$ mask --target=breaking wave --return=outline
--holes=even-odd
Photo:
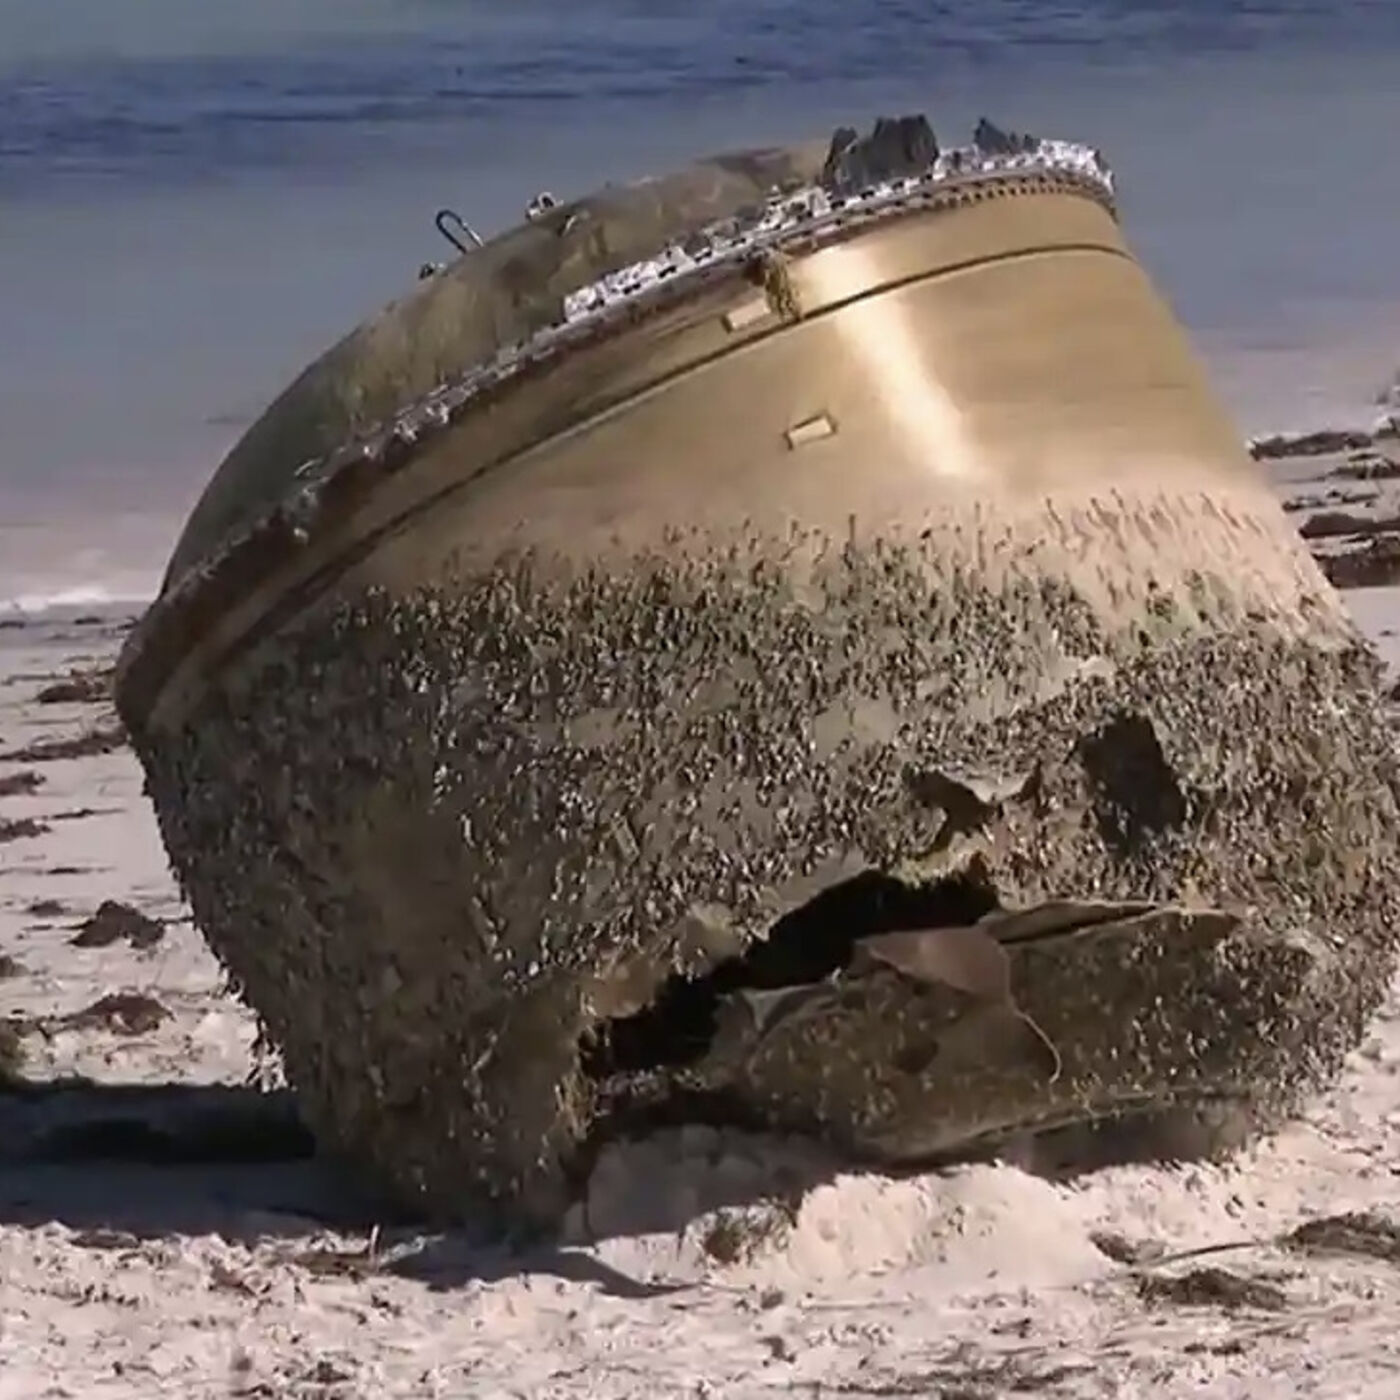
[[[154,599],[157,590],[153,584],[147,591],[113,590],[99,584],[77,584],[48,591],[28,591],[8,595],[0,587],[0,619],[13,621],[42,620],[47,617],[79,610],[103,613],[134,611],[145,607]]]

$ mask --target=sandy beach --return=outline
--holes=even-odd
[[[693,1129],[605,1153],[563,1246],[511,1253],[462,1234],[426,1233],[365,1196],[342,1165],[318,1158],[283,1094],[251,1087],[276,1071],[255,1054],[255,1022],[227,991],[171,880],[137,765],[108,705],[106,675],[129,618],[46,614],[0,622],[0,1018],[22,1055],[21,1080],[0,1096],[0,1397],[757,1396],[761,1395],[1394,1396],[1400,1377],[1400,1101],[1400,982],[1340,1082],[1281,1135],[1222,1166],[1120,1167],[1057,1184],[996,1163],[901,1179],[837,1171],[808,1146]],[[1261,448],[1285,504],[1392,669],[1400,662],[1400,448],[1384,439]]]

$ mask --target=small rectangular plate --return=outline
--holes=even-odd
[[[794,450],[813,442],[832,436],[837,430],[829,415],[821,414],[798,424],[788,429],[785,434],[789,447]]]

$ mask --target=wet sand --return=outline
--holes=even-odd
[[[360,1194],[337,1163],[316,1159],[284,1100],[243,1087],[258,1065],[253,1018],[229,995],[170,878],[135,758],[116,736],[102,676],[121,640],[121,619],[46,618],[0,629],[0,1015],[19,1035],[28,1085],[0,1100],[0,1396],[268,1396],[924,1394],[1391,1396],[1400,1370],[1400,1342],[1388,1320],[1400,1303],[1400,982],[1338,1084],[1277,1138],[1222,1166],[1116,1168],[1060,1185],[997,1164],[905,1178],[829,1173],[811,1148],[696,1130],[604,1153],[567,1247],[510,1255],[460,1234],[425,1234]],[[1268,459],[1282,497],[1397,678],[1400,641],[1400,442],[1382,440]]]

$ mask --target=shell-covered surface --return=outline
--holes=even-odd
[[[1106,1121],[1197,1126],[1197,1150],[1276,1119],[1355,1042],[1389,975],[1399,912],[1392,869],[1398,775],[1368,652],[1232,436],[1178,335],[1102,210],[1080,195],[1012,186],[1004,207],[936,208],[837,248],[791,259],[796,305],[730,351],[719,338],[753,289],[720,289],[660,326],[637,326],[441,431],[354,506],[307,521],[300,555],[246,555],[196,632],[159,605],[128,646],[118,690],[170,851],[202,928],[270,1030],[313,1125],[415,1200],[453,1214],[494,1198],[516,1219],[555,1220],[598,1143],[658,1121],[700,1117],[811,1132],[868,1161],[919,1162]],[[533,393],[537,416],[576,408],[606,380],[634,387],[492,471],[465,468]],[[827,424],[812,441],[790,424]]]
[[[286,637],[175,732],[142,744],[167,841],[203,925],[269,1024],[318,1127],[376,1165],[410,1195],[462,1207],[475,1192],[528,1198],[547,1214],[600,1104],[661,1103],[672,1088],[732,1095],[735,1114],[822,1131],[881,1158],[912,1158],[1010,1127],[1184,1094],[1266,1099],[1336,1065],[1383,986],[1398,915],[1392,881],[1394,759],[1363,657],[1310,640],[1270,636],[1227,603],[1173,637],[1104,636],[1075,596],[1026,580],[1000,594],[953,579],[945,596],[910,598],[898,568],[869,556],[836,565],[830,587],[848,601],[815,612],[774,577],[756,588],[746,574],[662,559],[637,574],[552,585],[510,568],[451,595],[367,596]],[[1187,930],[1178,916],[1012,948],[1017,1000],[1055,1046],[1062,1064],[1053,1084],[1040,1053],[939,1056],[940,1030],[970,1000],[881,969],[846,973],[862,935],[1068,898],[1232,910]],[[751,981],[812,987],[808,1017],[748,1037],[709,1031],[726,995],[738,1011],[750,979],[651,1028],[651,1056],[584,1055],[600,1021],[638,1014],[674,966],[698,977],[746,948],[807,896],[867,869],[903,874],[909,913],[859,901],[817,927],[826,947]],[[1014,779],[1013,795],[958,840],[943,834],[951,814],[918,780],[952,770]],[[963,908],[909,896],[944,866],[973,866],[976,882]],[[996,720],[969,716],[966,696],[992,684],[1020,702]],[[1048,663],[1079,678],[1039,700]],[[1053,629],[1063,639],[1050,655],[1024,638]]]

